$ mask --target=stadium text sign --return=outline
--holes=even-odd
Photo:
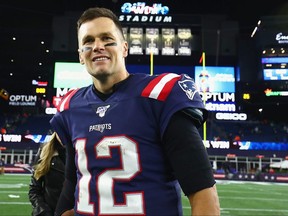
[[[245,113],[225,113],[217,112],[215,116],[217,120],[233,120],[238,121],[238,120],[242,121],[246,121],[247,119],[247,114]]]
[[[131,3],[127,2],[123,4],[121,8],[121,12],[127,14],[161,14],[163,15],[168,14],[169,10],[169,7],[167,6],[162,6],[162,4],[160,3],[155,3],[151,6],[146,5],[146,3],[145,2],[141,2]]]
[[[3,142],[1,141],[6,142],[20,142],[22,141],[22,137],[21,135],[11,134],[0,134],[0,141]]]
[[[35,95],[10,95],[9,100],[9,105],[12,106],[35,106],[37,101],[37,96]]]
[[[235,100],[235,93],[221,92],[199,92],[201,97],[202,97],[203,101],[205,101],[206,108],[210,111],[225,111],[234,112],[236,111]]]
[[[167,23],[171,23],[172,21],[172,17],[170,16],[164,16],[162,15],[167,15],[169,11],[169,7],[168,6],[164,6],[163,7],[161,3],[155,3],[151,6],[147,6],[145,2],[139,2],[133,3],[125,2],[121,7],[121,13],[126,15],[120,15],[119,17],[119,21],[121,22],[125,21],[126,22],[152,22],[161,23],[159,22]],[[153,15],[157,15],[158,16],[153,16]]]
[[[288,35],[286,35],[281,32],[280,32],[276,34],[275,39],[279,44],[288,43]]]

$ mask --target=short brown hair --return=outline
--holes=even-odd
[[[111,19],[119,30],[124,40],[124,35],[121,23],[118,18],[110,9],[98,7],[93,7],[95,8],[89,8],[83,12],[77,22],[77,33],[82,24],[88,21],[90,21],[96,18],[105,17]]]

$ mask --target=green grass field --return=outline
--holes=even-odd
[[[288,197],[288,184],[284,184],[257,182],[224,181],[223,181],[217,181],[217,187],[219,195],[221,207],[221,216],[228,216],[281,216],[288,215],[288,207],[287,203]],[[29,185],[30,177],[29,175],[15,175],[8,174],[0,176],[0,216],[31,216],[31,206],[27,194]],[[183,196],[183,203],[184,215],[190,215],[188,200]]]

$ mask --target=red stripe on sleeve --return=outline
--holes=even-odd
[[[162,78],[162,77],[166,75],[166,73],[164,74],[162,74],[158,76],[151,81],[150,82],[145,88],[142,92],[141,95],[141,96],[148,97],[149,97],[150,94],[154,88],[159,82]]]
[[[62,111],[68,109],[69,109],[69,107],[70,101],[72,97],[78,90],[79,89],[73,89],[75,90],[71,90],[66,93],[61,100],[57,108],[58,111]]]
[[[165,101],[168,96],[170,93],[175,83],[179,78],[180,77],[176,77],[172,79],[168,82],[167,82],[159,95],[157,99],[161,101]]]

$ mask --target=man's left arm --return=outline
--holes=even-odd
[[[191,208],[191,212],[193,216],[201,215],[201,216],[205,215],[210,216],[216,216],[220,215],[220,206],[217,191],[215,183],[214,186],[209,188],[206,188],[190,195],[188,196]]]
[[[179,182],[184,193],[189,199],[191,206],[191,212],[195,215],[220,215],[220,206],[216,186],[216,182],[214,178],[212,166],[209,160],[208,154],[201,137],[197,128],[201,126],[203,122],[203,117],[201,114],[200,110],[193,110],[193,108],[188,108],[177,112],[172,116],[163,136],[164,150],[167,155],[173,169],[175,177]]]

